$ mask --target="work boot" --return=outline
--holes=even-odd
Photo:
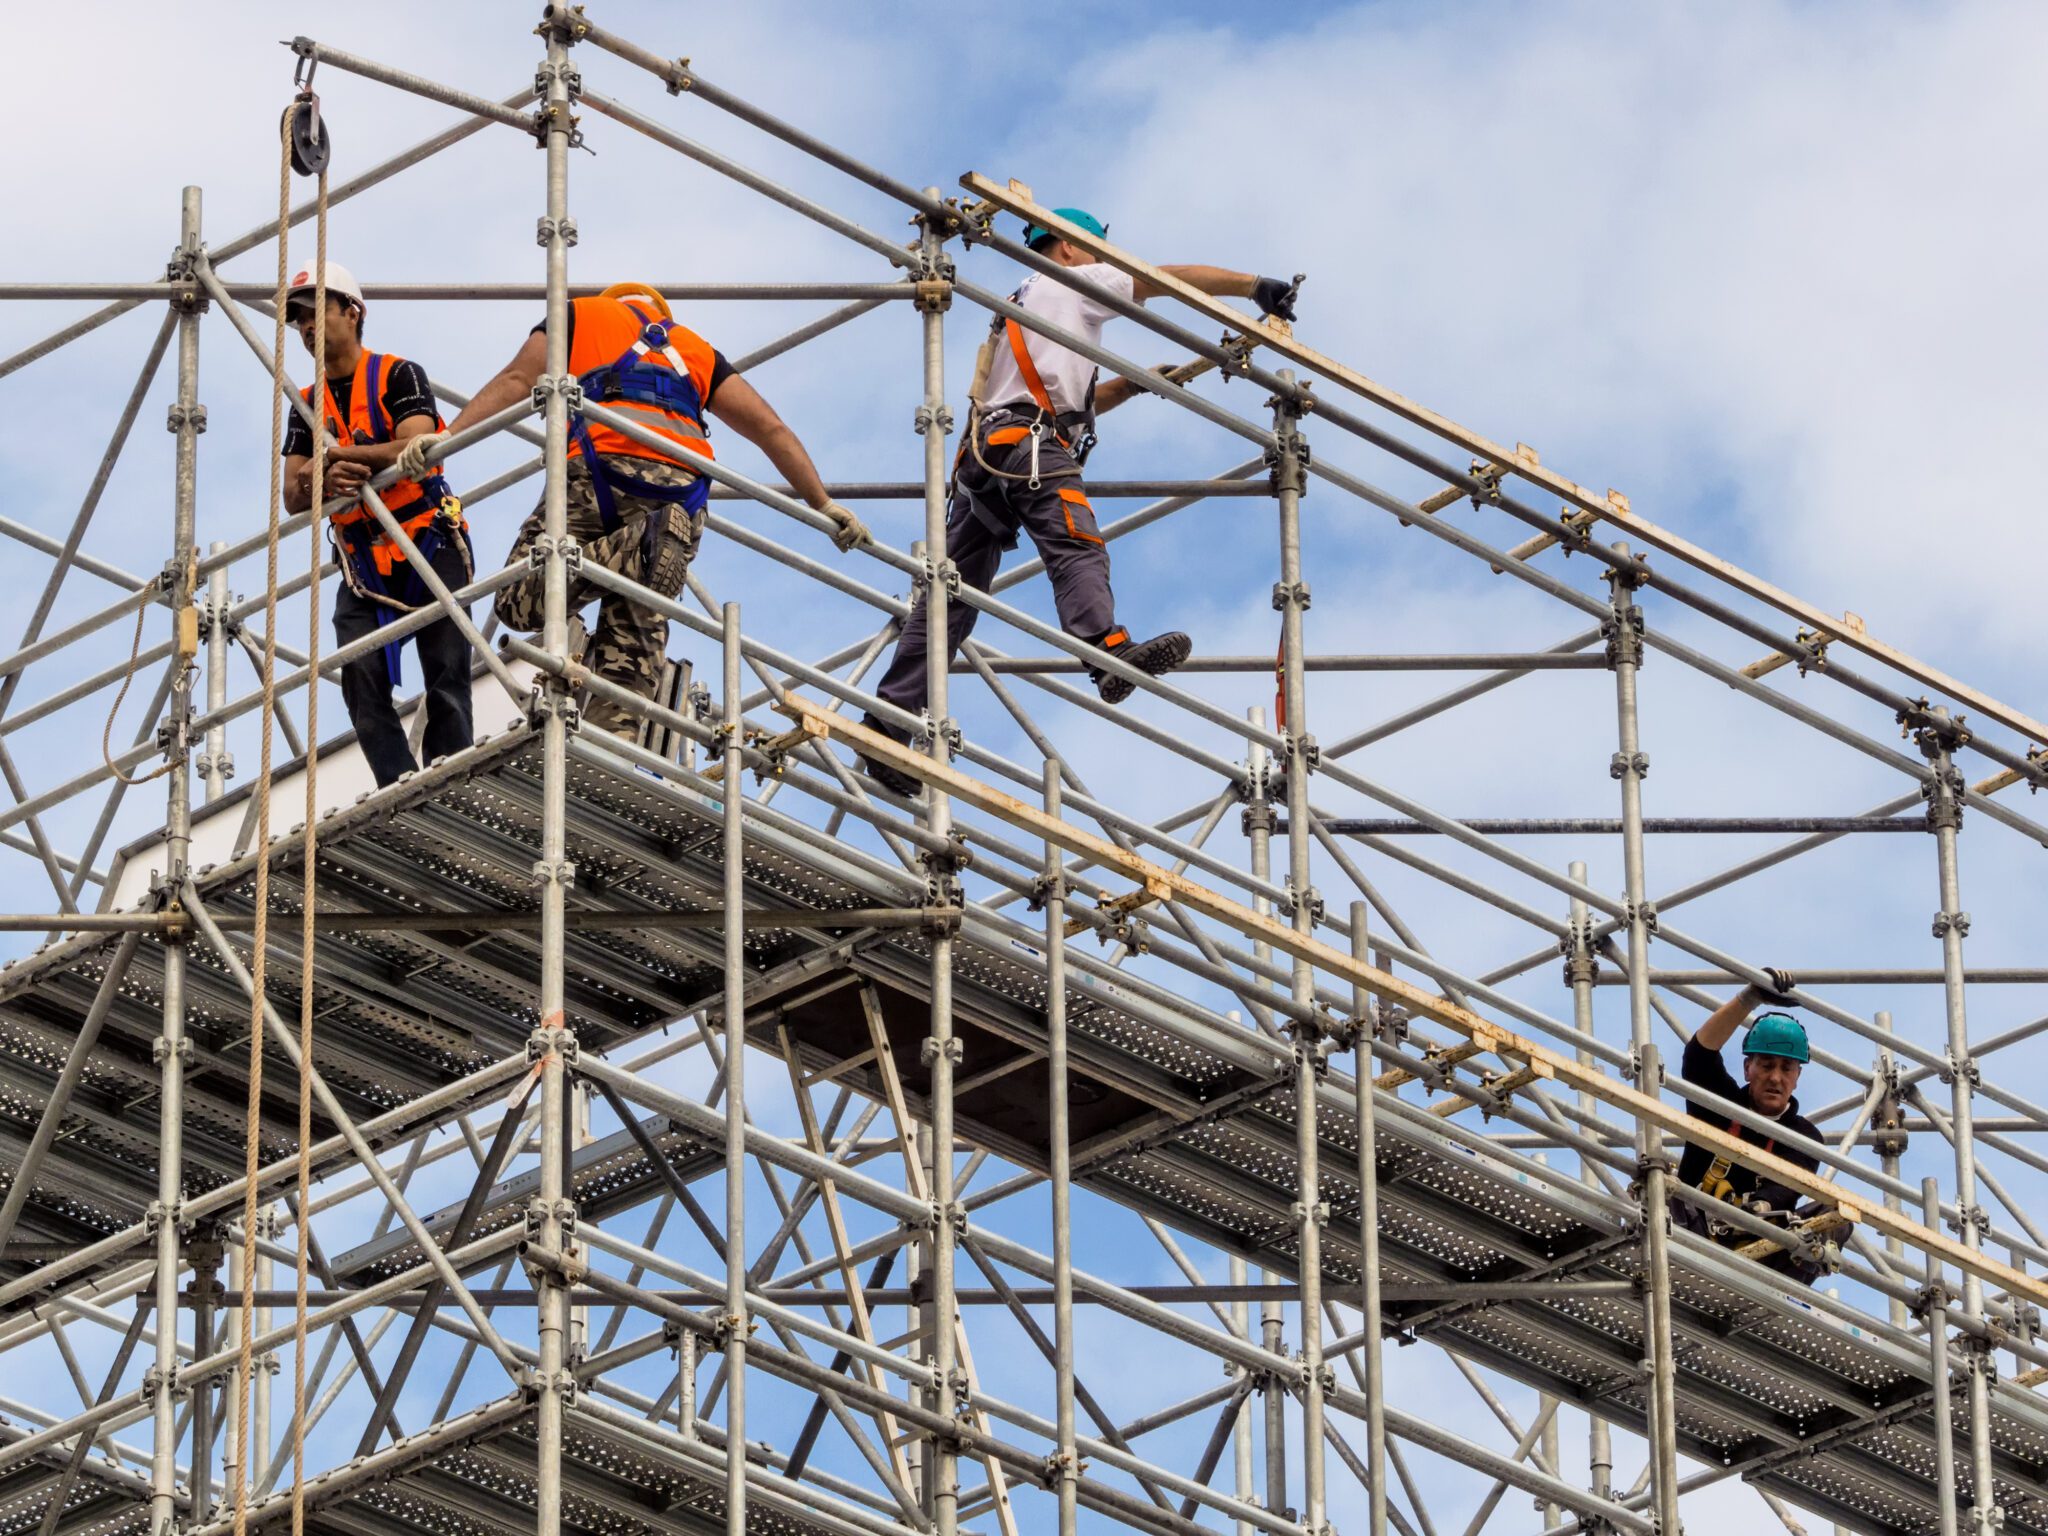
[[[699,545],[702,528],[695,515],[679,504],[669,504],[651,512],[643,541],[645,564],[644,584],[651,590],[665,597],[675,597],[683,590],[689,565]]]
[[[1141,642],[1131,642],[1127,638],[1120,644],[1102,646],[1111,655],[1150,676],[1160,676],[1170,672],[1186,661],[1191,653],[1192,641],[1186,633],[1169,632]],[[1125,678],[1100,670],[1090,668],[1101,698],[1108,704],[1119,704],[1135,691],[1135,684]]]
[[[923,794],[924,786],[921,781],[888,764],[863,754],[856,754],[865,775],[892,793],[902,798],[915,800]],[[862,725],[893,740],[907,744],[907,740],[901,733],[869,714],[864,714]]]

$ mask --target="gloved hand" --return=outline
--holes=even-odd
[[[449,434],[445,432],[427,432],[406,440],[395,462],[401,479],[418,480],[425,474],[429,466],[438,459],[439,453]]]
[[[1797,987],[1797,980],[1793,973],[1785,968],[1765,968],[1765,975],[1770,979],[1773,995],[1780,998],[1788,997]]]
[[[1280,319],[1292,323],[1296,318],[1295,301],[1299,285],[1305,275],[1298,275],[1291,281],[1270,277],[1257,277],[1251,297],[1263,315]]]
[[[832,540],[835,547],[843,553],[870,542],[872,537],[869,529],[848,509],[835,501],[828,501],[824,507],[818,509],[835,524]]]

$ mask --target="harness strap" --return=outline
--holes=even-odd
[[[1714,1160],[1700,1180],[1698,1187],[1715,1198],[1726,1201],[1735,1198],[1730,1178],[1734,1163],[1732,1158],[1724,1154]],[[1730,1119],[1728,1131],[1739,1140],[1744,1139],[1745,1128],[1738,1120]],[[1763,1149],[1767,1154],[1774,1150],[1776,1138],[1772,1137],[1764,1143]]]
[[[1014,319],[1006,319],[1005,326],[1009,342],[1021,376],[1033,400],[1047,416],[1057,418],[1057,413],[1026,346],[1022,329]]]

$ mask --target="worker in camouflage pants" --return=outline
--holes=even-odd
[[[684,455],[710,462],[709,415],[761,450],[802,500],[830,522],[834,544],[844,552],[869,541],[868,529],[830,496],[803,444],[766,401],[709,341],[675,320],[666,299],[648,284],[627,282],[570,302],[566,317],[568,365],[583,398],[632,423],[632,432],[572,411],[566,468],[567,536],[581,546],[582,562],[619,574],[668,599],[681,593],[705,526],[709,483]],[[571,569],[568,588],[572,655],[578,648],[579,610],[597,600],[599,615],[581,659],[595,675],[645,700],[660,684],[669,630],[669,618],[582,578]],[[479,390],[444,433],[424,434],[414,457],[423,464],[441,441],[530,396],[547,366],[547,333],[543,325],[534,327],[511,362]],[[497,617],[514,630],[537,631],[544,623],[546,572],[536,569],[498,594]],[[582,713],[586,725],[631,741],[639,734],[640,716],[616,702],[592,697]],[[519,530],[510,558],[520,563],[545,530],[544,509],[536,508]]]
[[[589,470],[579,457],[567,469],[567,533],[582,546],[582,561],[628,578],[667,598],[679,595],[701,540],[706,513],[614,491],[618,527],[605,533]],[[667,616],[594,584],[570,569],[567,606],[572,618],[572,653],[577,612],[595,599],[598,615],[580,659],[598,676],[645,698],[655,693],[666,653],[669,625]],[[501,622],[515,631],[539,631],[544,621],[545,571],[537,568],[520,581],[499,591],[494,609]],[[583,708],[583,720],[593,729],[629,736],[637,734],[638,719],[620,705],[593,696]],[[636,477],[658,485],[682,487],[694,480],[694,472],[673,464],[649,461],[635,465]],[[531,546],[544,533],[544,510],[538,507],[521,525],[507,563],[523,563]],[[649,517],[666,521],[652,541],[646,537]]]

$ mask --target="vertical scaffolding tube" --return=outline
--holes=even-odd
[[[569,1124],[567,1061],[577,1047],[565,1013],[566,887],[574,872],[566,850],[567,725],[571,699],[559,675],[546,676],[538,703],[543,765],[542,857],[536,869],[541,907],[540,1027],[531,1046],[542,1065],[540,1104],[540,1185],[536,1226],[542,1243],[553,1252],[566,1252],[573,1219],[565,1173]],[[567,251],[574,234],[567,218],[567,161],[572,129],[572,81],[566,48],[573,35],[559,7],[544,11],[545,57],[539,75],[544,94],[546,210],[538,231],[546,253],[546,332],[543,649],[556,658],[567,655],[566,470],[569,364]],[[537,1536],[559,1536],[562,1528],[564,1416],[571,1383],[566,1361],[570,1293],[563,1276],[537,1273]]]
[[[723,936],[723,1009],[726,1036],[724,1053],[726,1272],[724,1339],[727,1394],[727,1464],[726,1495],[728,1536],[744,1536],[746,1525],[746,1345],[750,1330],[746,1295],[747,1253],[745,1233],[746,1117],[744,1091],[745,1008],[745,926],[738,916],[744,904],[742,649],[739,605],[730,601],[722,607],[723,775],[721,786],[724,927]]]
[[[1272,461],[1280,537],[1281,577],[1274,596],[1281,613],[1286,787],[1288,804],[1289,891],[1294,929],[1312,937],[1320,904],[1312,883],[1311,856],[1313,844],[1308,782],[1316,756],[1306,717],[1306,676],[1303,618],[1310,596],[1302,577],[1300,498],[1306,484],[1304,449],[1299,432],[1299,409],[1291,399],[1275,398],[1273,422],[1278,444]],[[1299,1194],[1295,1209],[1299,1244],[1303,1427],[1301,1438],[1305,1509],[1301,1521],[1310,1532],[1326,1526],[1324,1367],[1322,1347],[1322,1268],[1320,1238],[1327,1211],[1320,1194],[1317,1087],[1326,1066],[1324,1033],[1315,1021],[1315,971],[1307,960],[1295,959],[1292,969],[1293,997],[1308,1013],[1295,1027],[1295,1095]],[[1293,373],[1283,369],[1279,376],[1291,385]]]
[[[1947,1300],[1949,1294],[1940,1260],[1931,1250],[1925,1257],[1926,1316],[1933,1392],[1932,1410],[1940,1536],[1959,1536],[1951,1361]],[[1932,1230],[1939,1230],[1942,1218],[1937,1178],[1930,1176],[1922,1179],[1922,1221]]]
[[[1661,1092],[1661,1065],[1652,1033],[1648,948],[1653,918],[1645,873],[1641,786],[1649,763],[1639,744],[1637,671],[1643,658],[1643,619],[1633,597],[1637,579],[1632,569],[1623,566],[1609,573],[1613,605],[1606,625],[1608,661],[1615,675],[1619,746],[1610,767],[1621,788],[1628,942],[1631,1043],[1637,1066],[1637,1087],[1648,1094]],[[1652,1503],[1663,1531],[1679,1531],[1675,1380],[1671,1319],[1667,1159],[1656,1129],[1638,1122],[1635,1138],[1642,1206],[1644,1264],[1647,1272],[1645,1357],[1650,1371],[1648,1420]]]
[[[1888,1045],[1880,1048],[1874,1072],[1884,1088],[1872,1122],[1883,1173],[1891,1181],[1899,1180],[1901,1160],[1907,1144],[1896,1059]],[[1889,1319],[1894,1327],[1904,1329],[1911,1327],[1911,1311],[1905,1299],[1893,1296],[1889,1305]],[[1905,1266],[1906,1244],[1896,1236],[1886,1238],[1887,1254],[1896,1269],[1903,1272]],[[1892,1034],[1892,1014],[1886,1009],[1874,1013],[1874,1022],[1885,1035]],[[1888,1190],[1883,1197],[1887,1209],[1900,1215],[1905,1211],[1902,1197]]]
[[[1961,823],[1963,780],[1952,759],[1952,750],[1963,738],[1963,728],[1938,705],[1930,710],[1916,737],[1934,772],[1924,791],[1928,799],[1927,822],[1936,839],[1940,904],[1932,927],[1942,946],[1952,1129],[1956,1171],[1956,1204],[1962,1243],[1973,1252],[1981,1251],[1989,1217],[1978,1202],[1974,1144],[1973,1096],[1979,1074],[1968,1041],[1962,941],[1969,929],[1969,916],[1960,907],[1957,839]],[[1988,1341],[1974,1328],[1964,1340],[1967,1375],[1972,1498],[1971,1529],[1980,1536],[1991,1536],[2003,1523],[1993,1480],[1990,1387],[1996,1360]],[[1984,1316],[1983,1282],[1976,1274],[1964,1272],[1962,1295],[1964,1315],[1974,1324]]]
[[[1270,762],[1265,744],[1253,740],[1248,750],[1248,801],[1244,820],[1249,839],[1252,872],[1262,885],[1270,879],[1272,817]],[[1277,1512],[1287,1509],[1284,1399],[1269,1371],[1260,1385],[1263,1407],[1264,1465],[1267,1509]],[[1284,1313],[1279,1301],[1261,1299],[1261,1346],[1275,1354],[1284,1352]],[[1248,722],[1262,730],[1266,724],[1265,709],[1254,706],[1247,711]],[[1271,945],[1254,940],[1253,953],[1260,962],[1271,962]],[[1254,910],[1264,916],[1271,910],[1268,900],[1262,895],[1253,896]],[[1283,1278],[1262,1268],[1260,1282],[1271,1285]]]
[[[1369,1044],[1376,1034],[1373,1001],[1363,987],[1354,987],[1353,1010],[1356,1039],[1358,1170],[1360,1194],[1361,1302],[1365,1339],[1363,1361],[1368,1409],[1367,1428],[1368,1536],[1386,1536],[1388,1515],[1383,1356],[1376,1135],[1375,1064]],[[1362,961],[1369,956],[1368,907],[1363,900],[1351,902],[1349,911],[1352,954]]]
[[[1251,1415],[1240,1403],[1233,1427],[1234,1494],[1242,1503],[1256,1503],[1254,1460]],[[1246,1338],[1250,1338],[1250,1310],[1248,1302],[1241,1297],[1231,1303],[1231,1316],[1238,1332]],[[1248,1285],[1249,1267],[1243,1259],[1234,1255],[1229,1259],[1228,1276],[1232,1286]],[[1235,1536],[1253,1536],[1255,1528],[1248,1520],[1239,1519],[1235,1526]],[[1234,1365],[1233,1372],[1243,1373],[1246,1367]]]
[[[230,650],[230,595],[227,568],[221,565],[210,574],[204,617],[207,662],[206,675],[208,714],[218,714],[228,702],[227,678]],[[209,804],[225,792],[226,784],[233,771],[232,758],[226,750],[226,723],[209,726],[199,764]],[[212,541],[209,553],[217,555],[229,547],[225,541]]]
[[[1593,988],[1596,960],[1592,944],[1591,910],[1581,898],[1573,897],[1570,904],[1569,933],[1566,943],[1566,976],[1572,991],[1575,1029],[1589,1041],[1594,1037]],[[1588,1411],[1588,1465],[1590,1490],[1604,1499],[1610,1495],[1613,1462],[1610,1425],[1602,1417]],[[1591,1093],[1582,1089],[1577,1096],[1580,1113],[1588,1118],[1597,1114],[1599,1105]],[[1588,866],[1582,861],[1573,861],[1567,869],[1571,879],[1583,885],[1588,879]],[[1599,1187],[1591,1162],[1581,1157],[1581,1178],[1589,1188]],[[1590,1067],[1596,1064],[1590,1051],[1582,1046],[1576,1054],[1581,1065]],[[1554,1463],[1552,1471],[1562,1473]]]
[[[1043,878],[1047,967],[1048,1073],[1056,1389],[1058,1536],[1076,1536],[1078,1459],[1075,1443],[1071,1201],[1071,1130],[1068,1088],[1068,1050],[1064,959],[1064,883],[1062,850],[1047,842]],[[1055,820],[1061,816],[1061,767],[1057,758],[1044,762],[1044,809]]]
[[[251,1365],[253,1370],[250,1448],[249,1452],[252,1486],[261,1487],[269,1474],[271,1455],[271,1409],[272,1379],[279,1369],[274,1353],[264,1352],[257,1355]],[[256,1258],[256,1281],[259,1291],[268,1291],[274,1283],[274,1262],[268,1252],[259,1249]],[[279,1229],[276,1208],[268,1206],[258,1214],[258,1235],[266,1239],[275,1237]],[[272,1324],[271,1307],[266,1302],[256,1307],[253,1332],[259,1338],[268,1333]]]
[[[924,482],[928,645],[929,755],[937,766],[948,763],[953,725],[949,710],[948,596],[956,572],[946,552],[946,428],[943,315],[950,300],[950,271],[943,252],[943,232],[929,219],[921,221],[919,307],[922,321],[924,402],[916,421],[924,440]],[[930,939],[931,1035],[924,1048],[930,1064],[931,1192],[934,1208],[932,1287],[936,1322],[930,1343],[937,1386],[937,1412],[950,1423],[958,1413],[963,1383],[958,1366],[955,1262],[958,1218],[954,1198],[954,1083],[961,1050],[953,1028],[953,934],[945,926]],[[958,1441],[943,1433],[933,1444],[930,1482],[933,1522],[939,1536],[955,1536],[958,1523]],[[949,852],[926,854],[929,904],[957,908],[961,899],[956,860]],[[936,837],[949,839],[952,833],[950,799],[933,784],[926,792],[926,826]],[[936,201],[939,189],[929,188],[926,195]]]
[[[182,1137],[185,1064],[191,1048],[185,1033],[185,952],[182,939],[165,934],[162,1003],[163,1032],[155,1047],[161,1078],[158,1192],[150,1215],[155,1225],[156,1358],[147,1380],[152,1405],[151,1530],[162,1533],[175,1529],[178,1372],[178,1280],[182,1259]],[[195,547],[196,441],[204,419],[198,403],[199,320],[203,305],[196,284],[179,296],[177,399],[169,421],[175,436],[174,535],[169,596],[175,634],[182,637],[190,624],[196,641],[193,577]],[[166,840],[164,890],[178,891],[186,878],[191,836],[190,778],[186,765],[191,714],[189,690],[180,684],[172,689],[169,716]],[[178,264],[188,269],[200,254],[201,194],[198,187],[185,187],[182,196]],[[175,654],[170,665],[182,668],[191,658]]]

